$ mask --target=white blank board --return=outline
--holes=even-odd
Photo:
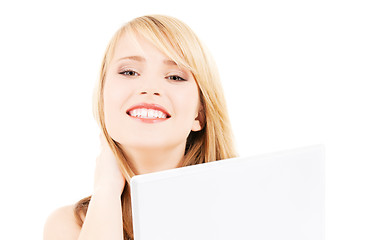
[[[252,239],[257,240],[294,240],[303,239],[320,240],[324,239],[324,147],[320,145],[312,146],[252,157],[241,157],[159,172],[135,176],[131,182],[134,234],[136,240],[200,240]]]

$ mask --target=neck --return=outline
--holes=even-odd
[[[170,169],[176,168],[181,160],[184,158],[185,145],[181,145],[178,146],[171,149],[137,149],[125,147],[125,154],[127,159],[134,168],[136,174],[142,174],[160,171]]]

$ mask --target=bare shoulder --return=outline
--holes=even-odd
[[[75,219],[74,212],[74,205],[69,205],[57,209],[49,215],[46,221],[44,228],[44,240],[48,240],[52,239],[59,240],[57,239],[70,240],[77,240],[81,229],[77,223]]]

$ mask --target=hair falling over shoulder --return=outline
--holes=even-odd
[[[130,178],[135,175],[118,143],[113,140],[108,134],[104,120],[103,97],[103,90],[107,68],[112,58],[115,47],[118,41],[123,34],[133,34],[133,36],[139,35],[145,38],[151,42],[160,50],[177,64],[190,70],[194,76],[199,89],[203,115],[202,120],[203,129],[201,131],[191,132],[187,139],[184,159],[177,165],[180,167],[236,157],[232,133],[225,100],[217,69],[211,56],[195,34],[188,26],[179,20],[172,17],[160,15],[151,15],[137,18],[127,23],[117,31],[111,40],[106,50],[102,64],[100,76],[94,92],[93,107],[94,117],[99,124],[111,149],[115,155],[120,169],[127,182],[121,196],[124,237],[125,240],[133,239],[132,212],[131,208],[130,185],[129,187]],[[85,197],[75,204],[74,212],[77,221],[81,227],[89,205],[91,197]]]

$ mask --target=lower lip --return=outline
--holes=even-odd
[[[128,115],[129,116],[133,119],[144,123],[154,123],[163,122],[167,120],[169,118],[143,118],[135,117]]]

